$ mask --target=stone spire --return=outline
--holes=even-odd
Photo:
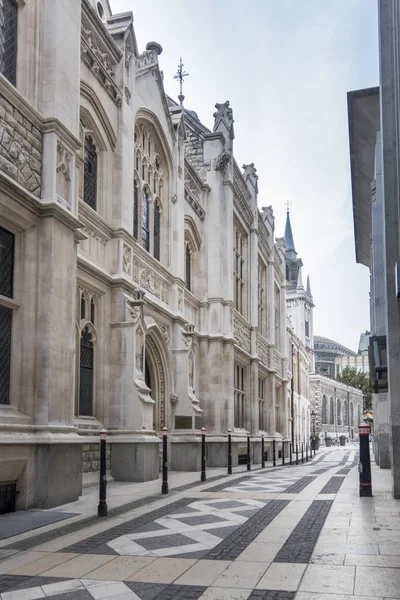
[[[294,241],[293,236],[290,219],[290,214],[288,209],[287,212],[287,216],[286,220],[285,233],[284,238],[285,236],[286,254],[288,259],[295,260],[297,256],[297,253],[295,249]]]
[[[306,290],[307,295],[312,298],[312,294],[311,290],[310,279],[309,275],[307,275],[307,279]]]

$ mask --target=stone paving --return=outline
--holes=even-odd
[[[71,525],[57,524],[0,541],[0,600],[35,600],[43,597],[58,600],[320,600],[400,600],[400,502],[391,498],[388,473],[373,466],[373,498],[358,498],[357,447],[351,445],[346,448],[321,449],[314,461],[302,464],[248,472],[238,469],[234,475],[225,477],[220,473],[205,483],[195,482],[196,474],[181,480],[168,497],[162,497],[149,485],[143,484],[142,500],[135,486],[135,499],[122,504],[106,519],[72,517]],[[80,502],[57,508],[57,513],[80,513]],[[93,489],[84,500],[96,510],[96,493]]]

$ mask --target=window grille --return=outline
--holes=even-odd
[[[85,136],[84,159],[84,197],[83,199],[92,209],[96,210],[97,204],[97,182],[98,158],[95,145],[91,136]]]
[[[0,405],[6,405],[10,403],[10,376],[11,354],[12,330],[12,310],[2,306],[0,306]]]
[[[159,202],[157,201],[154,206],[154,257],[158,260],[160,260],[160,239],[161,231],[160,233],[161,219],[161,211]]]
[[[93,410],[93,378],[94,356],[94,351],[92,337],[91,333],[87,327],[82,332],[80,343],[80,379],[79,402],[79,415],[86,416],[92,416]]]
[[[16,83],[17,51],[18,19],[18,7],[15,0],[0,0],[0,71],[14,86]]]
[[[15,512],[16,508],[16,494],[17,494],[15,481],[10,483],[0,483],[0,515]]]
[[[0,295],[6,296],[12,298],[13,294],[13,281],[14,259],[14,235],[8,231],[0,227]]]

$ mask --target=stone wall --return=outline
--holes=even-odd
[[[187,127],[186,128],[185,155],[185,158],[187,158],[192,166],[195,168],[198,174],[204,182],[206,179],[206,169],[204,165],[203,142],[199,136]]]
[[[2,96],[0,96],[0,169],[36,196],[40,198],[41,186],[42,146],[42,134],[21,112],[14,107]]]
[[[82,470],[84,473],[89,472],[95,472],[100,470],[100,443],[93,444],[84,444],[83,447],[82,466]],[[107,443],[106,448],[106,467],[108,471],[110,469],[111,453],[111,445]]]

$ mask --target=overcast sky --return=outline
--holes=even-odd
[[[110,0],[113,13],[132,10],[139,50],[143,51],[149,40],[160,42],[164,50],[160,58],[166,92],[176,98],[180,90],[173,78],[181,55],[188,74],[184,88],[186,108],[196,111],[204,124],[212,129],[215,103],[229,100],[234,113],[235,125],[234,153],[238,164],[254,162],[259,176],[259,207],[272,205],[276,219],[276,237],[283,237],[286,214],[285,201],[291,200],[291,219],[296,249],[304,264],[303,279],[309,274],[315,303],[314,332],[333,339],[357,351],[360,332],[369,329],[369,271],[355,262],[350,175],[346,91],[378,85],[377,2],[371,0]]]

